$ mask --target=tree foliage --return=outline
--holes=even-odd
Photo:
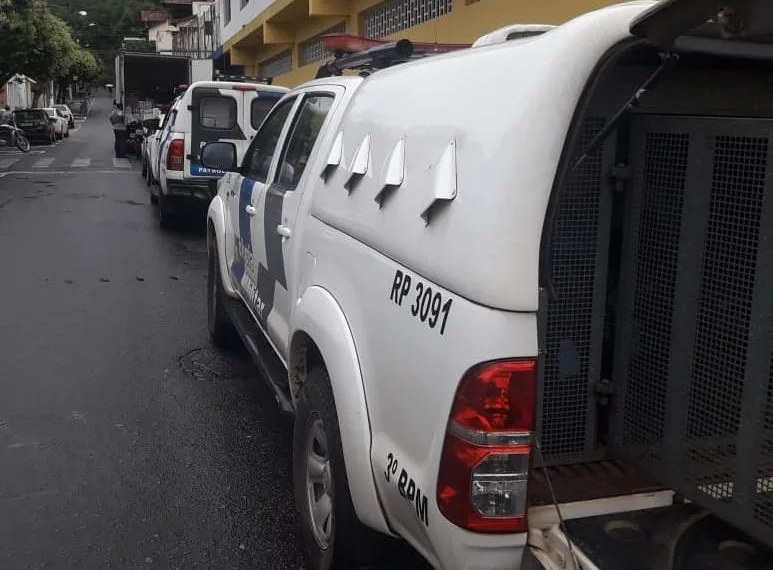
[[[99,66],[93,54],[77,43],[70,26],[63,20],[52,12],[45,0],[0,0],[0,81],[4,81],[15,73],[20,73],[30,76],[40,84],[50,80],[64,82],[76,74],[81,81],[94,79],[99,74]]]
[[[158,8],[162,0],[48,0],[52,10],[70,25],[76,35],[81,41],[81,45],[87,46],[96,56],[106,74],[112,76],[112,62],[121,45],[122,39],[129,36],[145,36],[146,32],[140,18],[140,12],[144,9]],[[85,16],[80,15],[85,12]]]

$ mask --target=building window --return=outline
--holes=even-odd
[[[387,0],[364,12],[362,17],[364,36],[371,38],[380,38],[420,24],[451,12],[453,0]]]
[[[292,70],[292,50],[287,50],[264,62],[260,66],[260,76],[265,77],[274,77],[288,72]]]
[[[227,25],[231,20],[231,0],[221,0],[222,9],[223,17],[224,24]]]
[[[317,61],[333,57],[333,53],[325,49],[322,42],[322,36],[334,33],[345,33],[346,29],[346,22],[344,21],[307,40],[300,44],[300,65],[305,65]]]

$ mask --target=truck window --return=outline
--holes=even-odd
[[[250,118],[251,125],[253,129],[258,130],[265,118],[278,101],[278,99],[271,98],[265,99],[257,97],[251,101]]]
[[[295,97],[286,100],[275,108],[269,115],[256,135],[245,155],[243,166],[244,175],[260,182],[266,182],[274,154],[284,125],[295,102]]]
[[[199,108],[199,122],[201,126],[208,129],[221,130],[229,130],[235,128],[237,121],[237,107],[236,100],[230,97],[205,96],[201,98]]]
[[[334,100],[334,96],[329,94],[317,94],[306,97],[297,115],[278,170],[277,182],[295,189],[305,169],[317,138],[321,130],[322,126]]]

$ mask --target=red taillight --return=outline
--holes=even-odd
[[[174,171],[182,171],[184,168],[184,139],[176,139],[171,141],[167,157],[167,169]]]
[[[439,509],[449,521],[468,530],[491,533],[510,533],[526,531],[527,489],[532,439],[535,420],[537,363],[535,359],[488,362],[475,366],[464,375],[457,390],[450,416],[439,469],[437,495]]]

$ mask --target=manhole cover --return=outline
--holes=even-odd
[[[221,351],[214,348],[195,348],[179,358],[179,365],[185,373],[196,378],[206,379],[219,378],[247,378],[256,374],[253,364],[240,355]]]

